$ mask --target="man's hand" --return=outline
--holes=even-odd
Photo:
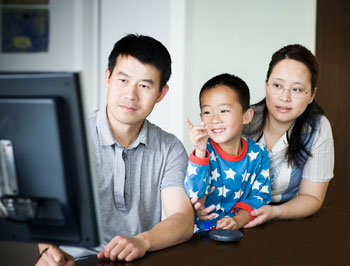
[[[138,235],[131,238],[118,235],[118,236],[114,237],[97,256],[99,258],[105,258],[109,259],[113,261],[118,260],[124,260],[128,262],[141,257],[145,255],[145,253],[149,250],[150,244],[142,237]]]
[[[215,191],[215,187],[211,187],[211,189],[208,194],[200,199],[197,198],[199,197],[193,197],[191,200],[192,205],[194,209],[196,216],[200,219],[205,221],[206,220],[210,220],[214,218],[216,214],[211,212],[216,209],[216,206],[214,205],[208,206],[210,207],[205,208],[205,202],[208,195]]]
[[[63,251],[57,247],[52,245],[47,245],[45,246],[49,248],[43,253],[42,254],[40,258],[35,265],[36,266],[45,266],[49,265],[56,266],[71,266],[75,265],[73,257]],[[41,252],[45,249],[40,248]]]

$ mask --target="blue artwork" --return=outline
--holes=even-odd
[[[4,8],[2,11],[2,53],[29,52],[48,52],[49,19],[49,11],[46,9],[24,9]]]

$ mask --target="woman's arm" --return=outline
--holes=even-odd
[[[274,218],[287,219],[293,219],[302,218],[311,215],[315,213],[319,210],[323,203],[327,190],[329,182],[315,182],[302,179],[298,192],[298,195],[289,201],[285,203],[278,206],[274,206]]]
[[[323,204],[328,186],[329,182],[315,182],[302,179],[301,183],[299,188],[298,195],[289,201],[280,205],[266,205],[256,210],[252,211],[252,215],[257,217],[253,221],[249,222],[245,227],[246,228],[254,227],[272,219],[296,219],[306,217],[311,215],[317,212]]]

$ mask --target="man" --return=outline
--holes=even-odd
[[[141,257],[148,251],[158,250],[187,240],[192,236],[194,217],[192,206],[183,187],[183,181],[185,174],[188,157],[182,144],[177,138],[149,122],[146,118],[151,112],[155,105],[163,99],[169,90],[167,83],[171,73],[171,60],[168,51],[161,43],[150,37],[137,35],[128,35],[116,43],[109,57],[108,68],[105,72],[105,81],[108,89],[107,106],[94,113],[90,118],[90,122],[98,180],[102,226],[103,242],[101,246],[91,250],[71,247],[63,247],[59,248],[51,245],[39,244],[41,255],[37,265],[74,265],[74,261],[72,256],[77,257],[98,253],[98,258],[129,261]],[[167,218],[161,221],[162,205]]]

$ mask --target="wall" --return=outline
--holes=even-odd
[[[149,118],[150,121],[158,125],[164,129],[173,133],[181,139],[183,138],[183,124],[184,72],[184,54],[185,0],[153,0],[145,1],[131,0],[127,1],[117,0],[107,0],[101,1],[101,13],[100,38],[101,44],[99,54],[101,61],[99,74],[102,78],[107,67],[108,56],[115,42],[129,33],[135,33],[152,36],[164,44],[168,49],[172,57],[172,76],[169,83],[170,91],[163,101],[157,104]],[[102,105],[106,102],[106,90],[103,78],[99,80],[100,87],[99,104]]]
[[[319,0],[317,10],[317,37],[316,54],[320,64],[320,72],[316,99],[324,109],[326,115],[332,126],[335,150],[335,162],[334,177],[330,184],[324,206],[328,206],[341,209],[345,219],[350,218],[349,197],[350,184],[349,180],[350,170],[349,162],[350,158],[349,126],[350,122],[349,111],[349,101],[350,95],[349,88],[350,78],[349,74],[350,64],[350,54],[349,50],[350,44],[350,8],[349,1],[345,0],[338,0],[330,2],[326,0]],[[350,238],[348,233],[348,242]]]
[[[50,11],[50,49],[48,53],[18,54],[0,54],[0,71],[80,71],[88,113],[106,103],[106,90],[104,82],[104,71],[107,66],[107,58],[115,42],[128,33],[137,33],[152,36],[161,41],[171,52],[173,73],[169,83],[170,91],[163,101],[156,106],[149,120],[179,137],[184,143],[188,152],[192,149],[184,119],[186,115],[195,123],[199,123],[198,93],[204,82],[214,75],[224,72],[234,73],[244,79],[250,88],[253,103],[264,97],[263,85],[268,63],[273,52],[284,45],[299,42],[315,52],[315,23],[316,1],[289,0],[281,1],[270,0],[258,1],[219,0],[214,2],[209,0],[151,0],[147,1],[131,0],[127,1],[117,0],[105,0],[101,1],[89,0],[51,0],[49,5]]]
[[[49,8],[49,48],[48,52],[21,53],[0,53],[0,71],[78,71],[82,73],[81,78],[87,109],[90,110],[97,108],[97,102],[93,102],[97,97],[97,80],[96,80],[97,44],[98,37],[97,32],[98,25],[97,21],[98,7],[98,1],[92,0],[50,0],[48,5],[20,5],[21,8]],[[20,6],[12,5],[15,8]]]
[[[276,0],[252,1],[226,0],[211,1],[207,0],[191,0],[187,2],[186,43],[186,66],[185,108],[184,113],[195,123],[200,123],[198,97],[201,86],[213,76],[226,72],[237,75],[245,81],[250,89],[251,97],[251,103],[256,103],[264,97],[264,83],[269,62],[273,52],[288,44],[299,43],[307,47],[313,52],[315,51],[316,0],[309,1],[297,0],[274,1]],[[187,136],[184,140],[186,148],[190,151],[192,147]]]

